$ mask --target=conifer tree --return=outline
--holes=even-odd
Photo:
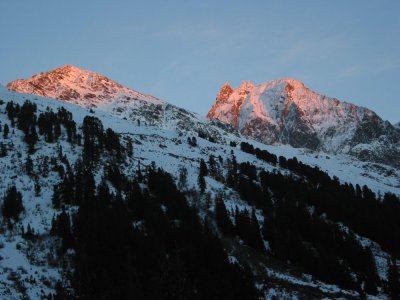
[[[210,155],[209,157],[208,164],[210,173],[210,177],[211,176],[215,178],[217,175],[217,167],[215,159],[213,155]]]
[[[200,165],[200,170],[199,175],[205,177],[203,176],[208,176],[208,169],[206,164],[204,160],[202,159],[201,158]]]
[[[204,177],[208,175],[208,171],[207,166],[204,160],[202,159],[201,159],[200,163],[198,179],[198,183],[200,190],[202,194],[205,192],[206,187],[206,183]]]
[[[18,192],[15,186],[11,186],[7,191],[5,196],[4,199],[2,209],[3,217],[7,219],[11,219],[18,220],[19,216],[20,213],[24,211],[24,209],[22,201],[22,193]]]
[[[4,143],[0,143],[0,157],[5,157],[7,154],[7,148],[5,144]]]
[[[32,153],[35,151],[34,147],[36,143],[38,140],[38,136],[36,132],[36,126],[34,125],[32,125],[28,127],[27,132],[25,135],[25,141],[28,145],[29,152]]]
[[[94,203],[91,201],[93,201],[95,197],[95,190],[96,188],[93,173],[89,170],[88,169],[84,171],[83,192],[83,197],[86,205],[90,205]]]
[[[216,216],[216,221],[218,226],[224,235],[233,235],[234,231],[233,225],[229,217],[229,215],[225,205],[223,201],[219,196],[216,200],[215,210]]]
[[[133,143],[131,138],[129,137],[127,138],[126,147],[126,152],[128,156],[128,157],[132,157],[133,153]]]
[[[57,208],[56,209],[61,207],[61,187],[60,183],[59,185],[54,185],[53,187],[53,191],[52,200],[53,208]]]
[[[35,104],[29,101],[25,101],[21,108],[19,113],[18,116],[18,129],[22,130],[25,134],[26,135],[28,135],[32,129],[30,131],[30,128],[34,127],[36,124],[36,117],[35,113],[37,108]]]
[[[58,139],[61,135],[61,127],[60,123],[56,123],[54,126],[54,136],[55,140],[59,140]]]
[[[7,115],[10,120],[12,123],[13,125],[14,121],[15,113],[16,111],[14,106],[14,102],[12,101],[10,102],[8,102],[6,106]]]
[[[205,178],[199,174],[198,179],[198,183],[201,194],[204,194],[206,187],[206,185]]]
[[[7,123],[5,124],[4,125],[3,136],[5,139],[8,138],[9,131],[9,127]]]
[[[236,233],[243,241],[247,243],[249,234],[250,234],[250,220],[249,215],[247,209],[243,211],[239,211],[237,207],[236,206],[235,213],[235,219]]]
[[[69,215],[63,210],[61,214],[58,217],[56,222],[57,226],[57,235],[61,237],[62,239],[62,244],[61,248],[62,252],[64,252],[68,249],[72,247],[73,243],[73,237],[71,232],[71,228],[70,219]]]

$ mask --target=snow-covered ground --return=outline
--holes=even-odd
[[[181,130],[176,127],[177,121],[176,116],[169,111],[163,110],[160,123],[156,126],[136,121],[142,119],[140,115],[133,116],[123,112],[113,116],[106,110],[100,108],[91,110],[72,104],[38,96],[14,93],[0,86],[0,99],[4,101],[13,101],[22,105],[26,99],[36,103],[39,112],[46,111],[47,107],[55,111],[62,106],[72,113],[79,127],[86,115],[93,115],[101,120],[105,128],[109,127],[120,134],[123,139],[131,137],[134,147],[133,158],[127,159],[125,173],[133,175],[139,165],[143,167],[149,165],[153,162],[178,178],[180,168],[185,167],[188,172],[188,186],[197,187],[197,178],[200,159],[208,160],[209,154],[217,158],[221,156],[224,162],[234,154],[238,163],[249,161],[260,169],[283,171],[277,166],[273,166],[258,159],[253,155],[240,151],[240,142],[245,141],[259,148],[287,158],[295,157],[306,164],[318,166],[332,176],[336,176],[343,182],[368,186],[377,193],[391,192],[400,195],[400,171],[386,166],[361,162],[345,155],[335,156],[324,153],[311,152],[305,149],[298,149],[288,146],[274,146],[262,144],[223,130],[206,119],[194,114],[189,116],[192,122],[197,124],[197,128]],[[44,250],[52,245],[49,235],[52,217],[58,212],[52,208],[51,199],[53,192],[52,187],[59,179],[58,174],[50,170],[46,173],[40,168],[46,168],[46,156],[53,157],[60,145],[72,165],[78,159],[81,147],[69,144],[63,139],[53,144],[45,143],[41,137],[36,147],[38,149],[31,157],[34,163],[34,168],[43,175],[37,179],[41,187],[40,195],[35,195],[34,190],[35,180],[26,174],[24,167],[27,156],[27,147],[19,130],[12,131],[3,102],[0,106],[0,125],[8,124],[11,129],[8,139],[0,138],[9,148],[8,156],[0,158],[0,195],[2,195],[10,184],[15,184],[23,194],[23,202],[26,209],[22,218],[22,224],[25,230],[29,224],[42,238],[41,244]],[[8,299],[16,299],[25,293],[30,299],[40,298],[41,290],[46,293],[55,290],[54,282],[61,278],[60,269],[47,257],[41,257],[46,251],[34,251],[27,240],[22,239],[20,229],[15,229],[0,236],[0,295]],[[231,197],[226,202],[228,210],[232,210],[237,206],[241,209],[248,205],[235,193],[219,182],[207,177],[207,191],[212,196],[220,192],[228,193]],[[317,285],[327,293],[336,291],[336,287],[296,278],[270,270],[265,270],[268,276],[283,278],[293,283],[312,286]],[[196,130],[202,126],[210,128],[221,136],[220,143],[214,143],[199,137]],[[376,258],[380,277],[385,278],[387,254],[375,246],[374,254]],[[196,137],[198,146],[190,146],[187,141],[188,137]],[[372,244],[370,240],[360,237],[365,244]],[[237,142],[236,148],[229,145],[231,141]]]

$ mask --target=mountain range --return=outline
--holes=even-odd
[[[247,81],[235,89],[224,83],[207,117],[185,110],[153,96],[138,92],[97,73],[66,65],[54,70],[11,82],[5,87],[0,85],[0,188],[2,212],[0,222],[0,296],[5,299],[80,299],[178,298],[199,299],[272,299],[276,298],[335,299],[390,299],[396,291],[396,277],[399,250],[400,172],[398,166],[399,130],[367,109],[317,94],[295,79],[274,80],[257,86]],[[17,202],[12,211],[5,209],[10,198]]]
[[[297,148],[304,148],[336,155],[340,154],[349,155],[361,160],[386,164],[398,168],[400,164],[400,131],[398,126],[384,120],[371,110],[316,93],[297,80],[286,78],[255,85],[246,80],[239,87],[234,89],[227,83],[222,86],[211,109],[207,115],[209,119],[228,124],[245,136],[267,144],[287,144]],[[58,99],[90,108],[95,108],[131,119],[135,118],[149,123],[167,126],[166,119],[180,120],[180,122],[169,122],[172,129],[175,125],[182,129],[194,126],[200,130],[208,130],[197,122],[193,123],[191,118],[182,119],[190,113],[157,98],[133,90],[97,73],[83,70],[71,65],[66,65],[54,70],[36,75],[28,79],[21,79],[10,82],[7,87],[16,92],[33,94]]]
[[[207,115],[211,119],[216,119],[229,124],[240,131],[244,135],[266,144],[288,144],[294,147],[299,147],[334,154],[344,154],[354,156],[361,160],[377,162],[400,167],[400,130],[387,121],[382,120],[378,115],[369,109],[319,94],[304,86],[302,82],[292,79],[279,79],[256,85],[246,81],[240,86],[234,89],[228,84],[224,84],[218,94],[215,103]]]

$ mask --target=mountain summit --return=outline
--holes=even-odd
[[[148,125],[156,126],[162,128],[185,131],[196,131],[203,136],[220,136],[217,126],[228,127],[220,122],[209,122],[203,117],[175,106],[167,102],[150,95],[144,94],[124,86],[100,74],[90,71],[84,70],[68,64],[47,72],[34,75],[31,78],[15,80],[7,84],[7,88],[15,92],[43,96],[67,102],[115,116],[117,116],[122,119],[134,121],[139,124],[142,122]]]
[[[215,103],[207,115],[209,119],[217,119],[233,126],[245,135],[267,144],[281,143],[335,154],[340,153],[352,155],[362,160],[366,160],[399,166],[400,152],[400,131],[388,122],[383,120],[371,110],[319,94],[309,89],[300,81],[289,78],[284,78],[256,85],[246,81],[242,83],[240,87],[233,89],[228,84],[224,84],[217,96]]]
[[[81,69],[75,66],[68,64],[48,72],[35,75],[28,79],[21,79],[10,82],[7,86],[11,90],[22,93],[26,93],[58,99],[80,105],[86,107],[92,107],[107,106],[121,100],[140,100],[155,103],[162,103],[162,101],[152,96],[143,94],[122,85],[104,76],[94,72]]]

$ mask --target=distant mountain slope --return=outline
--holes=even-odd
[[[79,105],[79,106],[104,112],[128,120],[168,129],[178,129],[182,131],[195,131],[206,136],[213,136],[220,139],[223,138],[215,127],[221,127],[232,132],[237,131],[222,123],[217,121],[210,123],[203,117],[170,104],[153,96],[141,93],[126,87],[104,76],[94,72],[81,69],[71,65],[67,65],[47,72],[34,75],[30,78],[26,79],[18,79],[7,84],[7,88],[16,92],[48,97]]]
[[[400,131],[388,122],[383,120],[371,110],[319,94],[304,86],[302,82],[292,79],[280,79],[270,81],[256,86],[249,82],[245,82],[239,87],[234,89],[227,84],[223,85],[217,96],[215,103],[207,115],[208,119],[216,119],[232,125],[242,133],[261,142],[269,144],[280,143],[335,154],[341,153],[355,156],[361,160],[378,162],[400,167]]]
[[[114,104],[121,101],[129,101],[140,100],[158,104],[164,103],[162,101],[152,96],[143,94],[132,89],[127,88],[116,82],[104,76],[97,73],[81,69],[71,65],[66,65],[47,72],[38,74],[26,79],[19,79],[11,82],[6,86],[11,90],[22,93],[34,94],[62,100],[86,107],[103,107]]]

